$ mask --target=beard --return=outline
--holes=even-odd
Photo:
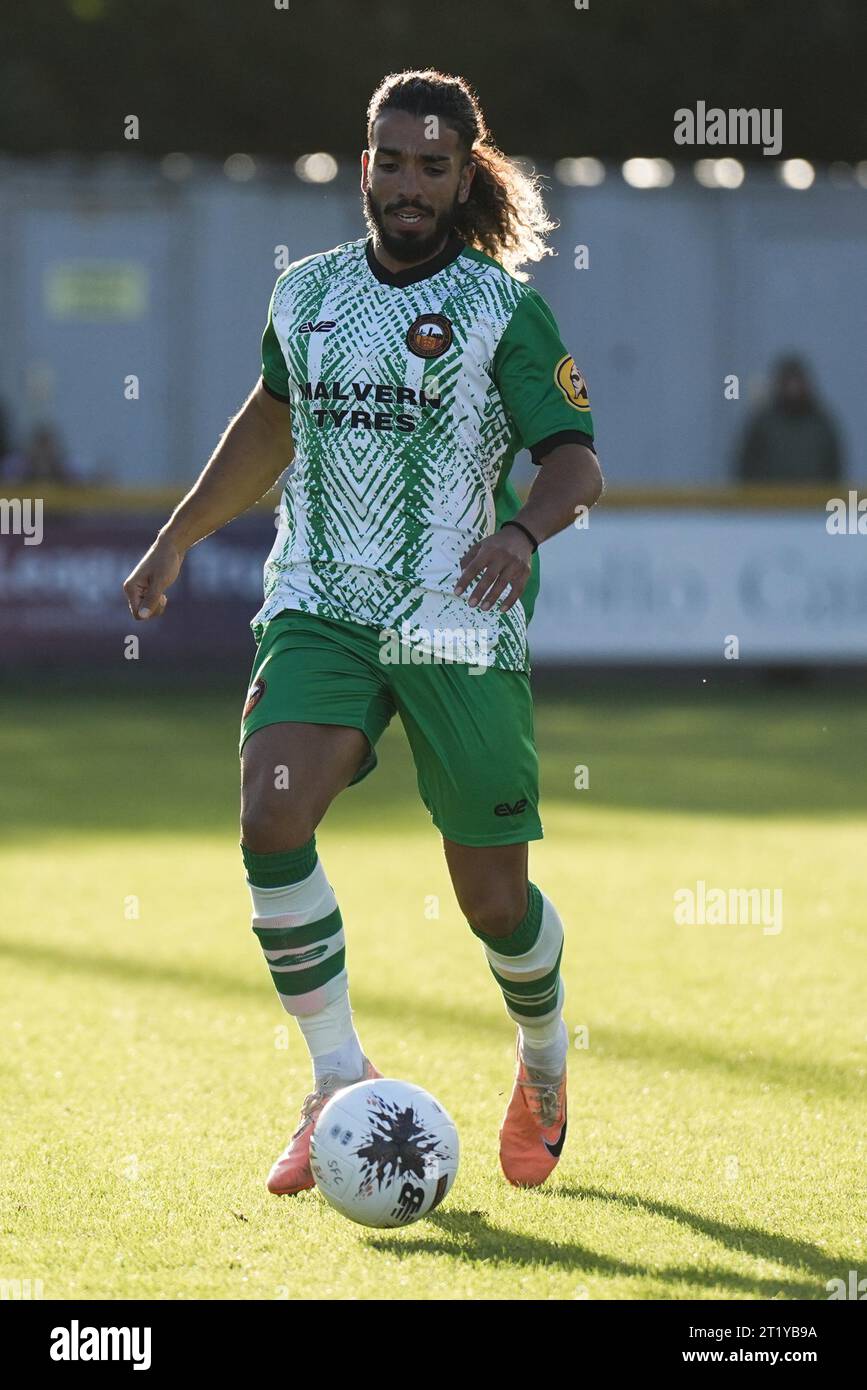
[[[384,224],[383,207],[376,202],[368,188],[363,198],[365,220],[370,234],[376,235],[384,250],[395,260],[408,263],[420,262],[433,256],[442,246],[454,228],[460,206],[456,195],[451,207],[435,218],[433,226],[429,232],[422,236],[409,231],[402,233],[391,232]],[[412,204],[398,203],[389,207],[390,212]],[[426,207],[417,210],[430,212]]]

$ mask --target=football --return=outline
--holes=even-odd
[[[387,1228],[408,1225],[426,1215],[442,1202],[455,1181],[459,1156],[459,1139],[453,1120],[437,1100],[421,1087],[394,1078],[378,1078],[357,1083],[335,1094],[318,1116],[311,1142],[311,1166],[318,1188],[329,1203],[350,1220],[369,1227]]]

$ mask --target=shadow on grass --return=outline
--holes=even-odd
[[[143,959],[89,954],[52,945],[50,953],[56,981],[62,982],[64,975],[115,982],[134,990],[141,986],[145,991],[163,986],[176,987],[188,998],[192,995],[201,999],[231,1001],[234,1006],[250,1002],[277,1007],[276,995],[264,969],[258,982],[220,974],[195,965],[156,965]],[[453,1028],[458,1021],[463,1028],[503,1040],[509,1035],[504,1030],[504,1016],[485,1016],[476,1011],[460,1018],[456,1010],[415,996],[410,1001],[395,994],[378,994],[354,984],[352,991],[354,1013],[392,1021],[424,1019],[437,1024],[443,1029]],[[46,947],[19,940],[0,939],[0,958],[44,972]],[[276,1018],[287,1016],[278,1012]]]
[[[818,1094],[839,1097],[851,1090],[864,1090],[856,1063],[851,1068],[835,1063],[810,1064],[802,1060],[754,1054],[738,1061],[734,1039],[731,1052],[707,1046],[690,1035],[653,1033],[649,1030],[619,1031],[608,1027],[598,1033],[601,1046],[594,1052],[593,1066],[603,1066],[607,1061],[657,1063],[663,1069],[685,1073],[714,1071],[728,1079],[778,1085],[792,1089],[800,1098],[809,1087]],[[236,1005],[245,1001],[266,1005],[271,987],[263,972],[261,982],[222,975],[198,965],[166,965],[127,957],[86,954],[72,948],[50,947],[54,979],[60,983],[65,975],[120,983],[131,988],[177,987],[187,998],[191,995],[210,1000],[230,1000]],[[506,1036],[503,1016],[475,1011],[462,1015],[453,1007],[425,997],[402,998],[398,993],[377,993],[358,985],[353,987],[353,1008],[362,1021],[365,1015],[393,1022],[423,1023],[447,1032],[457,1024],[465,1031],[502,1042]],[[30,967],[43,974],[46,956],[45,943],[0,939],[0,957]]]
[[[824,1060],[811,1061],[797,1057],[761,1054],[751,1047],[749,1034],[730,1036],[730,1050],[709,1046],[703,1037],[691,1033],[645,1028],[631,1029],[603,1026],[595,1028],[593,1052],[594,1060],[598,1065],[611,1061],[655,1065],[676,1075],[710,1071],[721,1073],[742,1085],[745,1081],[791,1088],[803,1099],[809,1089],[838,1097],[846,1089],[863,1095],[864,1081],[860,1064],[856,1059],[851,1066]]]
[[[671,1285],[685,1283],[702,1289],[723,1288],[730,1294],[746,1294],[753,1298],[827,1299],[826,1281],[858,1266],[854,1256],[832,1259],[815,1246],[754,1227],[732,1225],[707,1218],[670,1203],[653,1201],[635,1195],[614,1193],[591,1187],[540,1188],[538,1197],[554,1200],[569,1198],[613,1203],[632,1209],[639,1209],[690,1228],[732,1250],[792,1267],[792,1274],[781,1278],[760,1277],[728,1270],[675,1265],[660,1269],[651,1265],[610,1258],[576,1242],[557,1242],[505,1231],[491,1225],[481,1211],[445,1210],[425,1219],[439,1231],[439,1237],[403,1237],[400,1241],[368,1236],[364,1243],[399,1260],[420,1254],[433,1254],[496,1265],[549,1266],[555,1271],[585,1275],[648,1278]],[[807,1278],[799,1271],[805,1268],[815,1277]]]
[[[579,798],[582,815],[599,808],[732,816],[770,814],[781,817],[847,815],[867,810],[867,782],[853,753],[867,736],[867,711],[852,697],[822,689],[763,692],[734,690],[688,697],[658,693],[585,692],[571,701],[539,699],[536,714],[544,805],[577,807],[573,768],[584,763],[591,769],[590,789]],[[152,694],[137,688],[107,697],[104,693],[29,691],[26,698],[0,691],[0,749],[5,795],[0,805],[0,829],[16,839],[40,831],[127,833],[236,833],[238,697],[218,692]],[[420,804],[407,742],[396,719],[380,743],[380,767],[339,799],[328,820],[329,833],[400,831],[415,811],[419,826],[431,824]]]

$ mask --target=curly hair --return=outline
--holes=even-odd
[[[387,110],[398,110],[420,117],[438,116],[455,130],[466,153],[476,167],[467,202],[458,205],[454,229],[466,243],[487,254],[522,282],[530,278],[520,267],[555,253],[544,239],[558,225],[548,217],[537,175],[529,175],[501,152],[492,139],[476,94],[464,78],[429,69],[399,72],[385,77],[372,95],[367,112],[368,145],[372,143],[373,123]]]

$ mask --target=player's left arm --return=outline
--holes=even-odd
[[[499,607],[504,613],[519,599],[531,575],[532,543],[521,527],[530,533],[538,545],[575,522],[580,507],[591,508],[602,494],[604,482],[596,455],[589,447],[570,442],[556,446],[546,457],[526,503],[511,519],[520,525],[508,525],[470,548],[462,558],[463,570],[454,592],[459,595],[478,577],[468,601],[469,605],[489,609],[510,585],[511,591]]]
[[[460,596],[473,585],[467,604],[489,610],[508,588],[509,594],[500,604],[500,611],[508,611],[519,599],[531,575],[533,549],[574,522],[579,509],[592,507],[601,495],[604,484],[595,449],[592,419],[585,381],[563,345],[552,313],[540,296],[531,290],[518,304],[494,357],[494,378],[507,411],[540,471],[525,505],[499,531],[475,544],[461,557],[462,571],[454,592]]]
[[[513,519],[528,528],[538,545],[574,523],[581,508],[589,510],[599,499],[604,489],[604,480],[596,453],[590,447],[577,443],[563,443],[545,455],[526,503]]]

